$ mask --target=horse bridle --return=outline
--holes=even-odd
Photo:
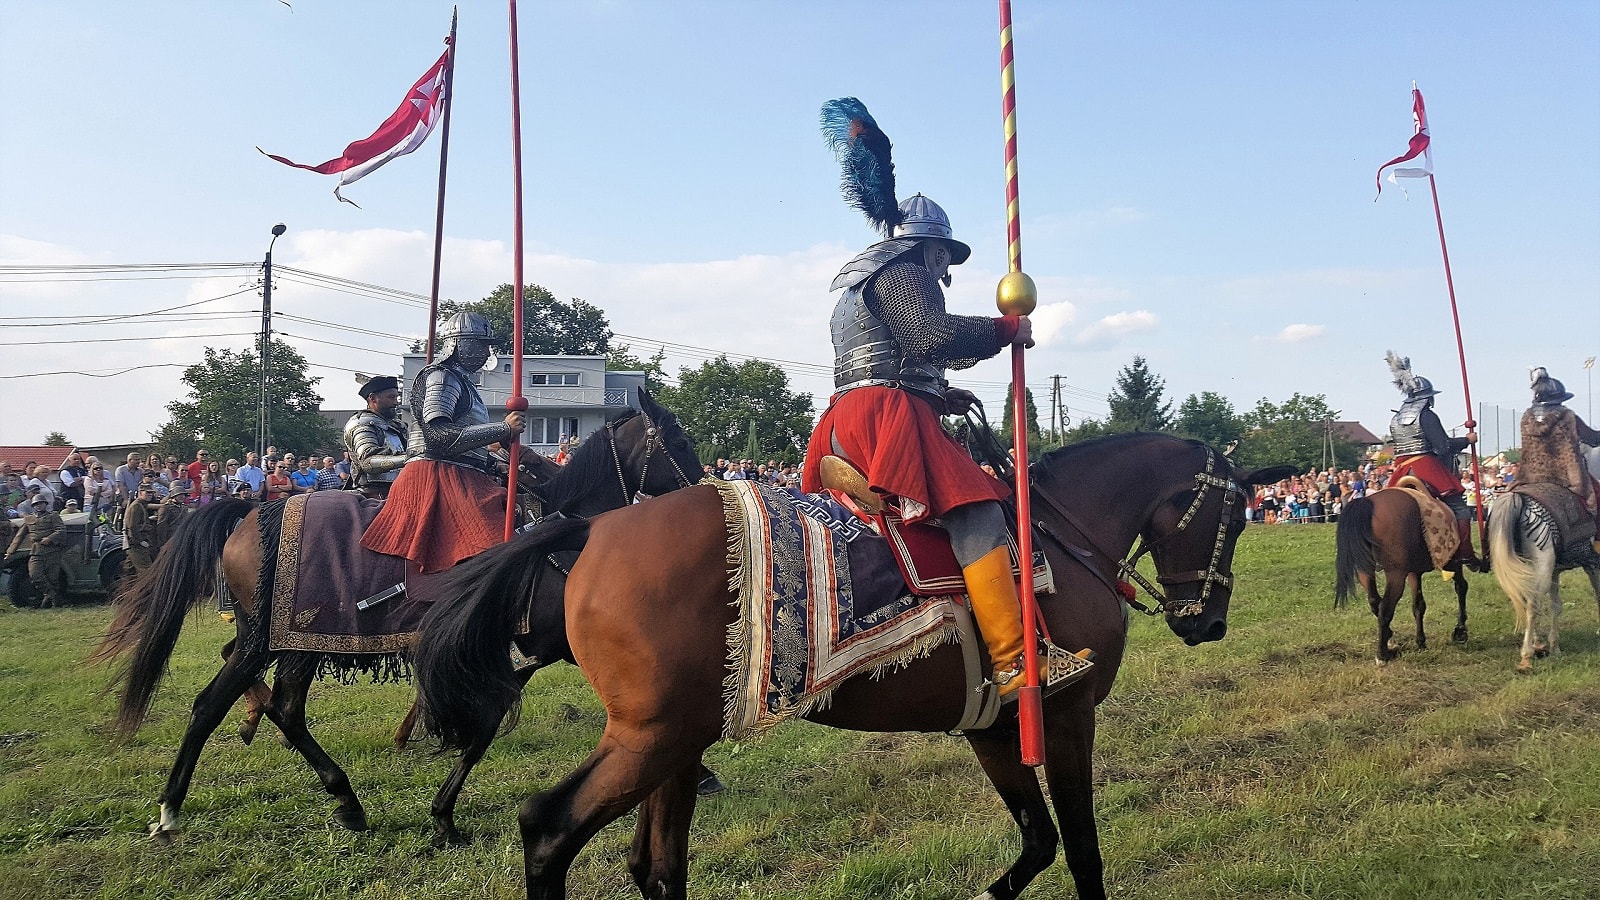
[[[1165,613],[1175,617],[1195,616],[1200,614],[1214,584],[1231,589],[1234,578],[1221,572],[1219,567],[1224,551],[1229,527],[1234,517],[1234,501],[1243,490],[1235,481],[1215,475],[1216,461],[1215,453],[1207,445],[1205,469],[1194,476],[1196,496],[1173,530],[1152,543],[1142,535],[1133,553],[1118,564],[1119,575],[1142,588],[1157,602],[1155,610],[1148,608],[1134,600],[1128,601],[1131,606],[1149,615]],[[1202,586],[1198,599],[1177,603],[1139,572],[1136,567],[1139,559],[1186,529],[1205,502],[1212,487],[1223,489],[1224,493],[1213,550],[1207,570],[1193,570],[1167,575],[1158,575],[1157,583],[1168,586],[1201,582]],[[1178,491],[1173,491],[1159,497],[1153,508],[1157,508]]]
[[[666,446],[659,427],[647,413],[641,411],[637,414],[643,417],[646,425],[646,454],[636,490],[629,491],[617,443],[617,428],[634,417],[607,423],[605,427],[609,433],[608,438],[619,483],[625,505],[631,505],[653,497],[644,492],[651,463],[657,452],[663,453],[673,469],[679,488],[691,486],[696,482],[690,480]]]

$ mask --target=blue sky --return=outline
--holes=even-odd
[[[1028,358],[1036,396],[1060,373],[1073,418],[1103,414],[1114,374],[1137,353],[1146,356],[1174,398],[1213,389],[1242,408],[1312,392],[1380,432],[1396,399],[1381,357],[1392,346],[1447,391],[1439,406],[1447,424],[1464,418],[1447,294],[1425,181],[1373,200],[1373,171],[1410,137],[1410,81],[1427,96],[1439,187],[1476,401],[1516,408],[1527,401],[1526,367],[1545,364],[1588,404],[1582,361],[1600,350],[1600,3],[1076,3],[1015,0],[1024,268],[1041,283],[1040,345]],[[953,310],[987,315],[1006,259],[996,17],[991,3],[524,2],[520,5],[528,280],[600,305],[637,351],[662,342],[791,361],[791,384],[826,401],[831,274],[874,236],[836,194],[837,168],[817,132],[817,108],[830,97],[858,95],[894,141],[901,196],[922,190],[942,204],[975,252],[949,292]],[[260,259],[273,222],[288,224],[276,262],[426,294],[438,140],[347,189],[361,210],[332,200],[332,180],[274,164],[253,148],[318,163],[372,130],[441,50],[450,4],[252,0],[178,5],[0,3],[0,70],[13,87],[0,140],[0,264],[240,261]],[[509,77],[504,3],[462,3],[443,293],[472,300],[511,278]],[[135,439],[158,426],[179,386],[176,366],[99,379],[73,375],[0,380],[0,393],[38,399],[32,418],[3,417],[0,443],[32,442],[57,429],[86,444]],[[242,320],[0,330],[0,376],[195,360],[204,345],[247,347],[248,337],[88,344],[93,339],[250,331]],[[0,279],[0,317],[150,310],[236,291],[250,280],[238,272],[207,280],[49,284]],[[364,349],[303,342],[331,408],[355,406],[350,369],[396,372],[404,341],[303,324],[293,332]],[[427,328],[417,310],[279,281],[273,305],[284,312],[406,336]],[[956,376],[997,408],[1008,370],[997,361]],[[248,293],[201,308],[247,313],[259,302]],[[670,347],[668,371],[705,355]],[[91,414],[81,398],[111,395],[117,402]]]

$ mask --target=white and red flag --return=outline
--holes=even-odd
[[[423,144],[441,118],[446,101],[450,53],[448,49],[410,89],[397,110],[371,135],[348,145],[341,156],[318,165],[301,164],[280,156],[269,154],[257,147],[258,151],[283,164],[323,174],[340,174],[334,194],[340,201],[355,204],[341,195],[340,189],[359,180],[393,159],[411,153]]]
[[[1424,165],[1420,168],[1399,168],[1392,171],[1389,177],[1390,183],[1396,183],[1396,178],[1415,178],[1426,177],[1432,174],[1433,168],[1431,158],[1430,137],[1423,97],[1415,82],[1412,83],[1414,131],[1405,153],[1383,164],[1378,170],[1376,180],[1380,196],[1383,171],[1391,166],[1414,159],[1420,154],[1424,159]]]

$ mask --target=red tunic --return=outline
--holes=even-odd
[[[1006,499],[1012,494],[1008,486],[983,471],[960,444],[944,431],[932,402],[913,391],[882,386],[870,386],[853,389],[835,397],[814,430],[808,446],[801,488],[807,492],[821,491],[820,462],[823,456],[835,454],[830,437],[837,440],[845,458],[864,472],[873,491],[911,500],[927,508],[925,512],[907,521],[922,520],[974,502]]]
[[[502,542],[507,495],[505,489],[481,471],[427,459],[409,461],[391,486],[384,506],[365,533],[361,543],[368,550],[406,558],[418,565],[423,573],[439,572]]]
[[[1417,478],[1434,489],[1441,497],[1463,493],[1465,489],[1457,476],[1434,453],[1397,457],[1388,484],[1393,485],[1397,484],[1401,477],[1408,474]]]

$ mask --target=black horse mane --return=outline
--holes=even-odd
[[[615,482],[616,472],[611,451],[616,438],[616,428],[641,413],[631,409],[623,413],[583,441],[561,469],[543,489],[545,513],[567,512],[568,508],[586,496],[601,479]]]
[[[1127,445],[1147,442],[1151,440],[1181,442],[1197,448],[1209,448],[1208,444],[1202,441],[1159,432],[1131,432],[1101,437],[1061,447],[1047,452],[1029,465],[1033,478],[1047,477],[1055,466],[1071,462],[1079,457],[1100,452],[1114,452],[1127,449]],[[1219,452],[1213,451],[1220,458],[1232,469],[1232,462]]]

